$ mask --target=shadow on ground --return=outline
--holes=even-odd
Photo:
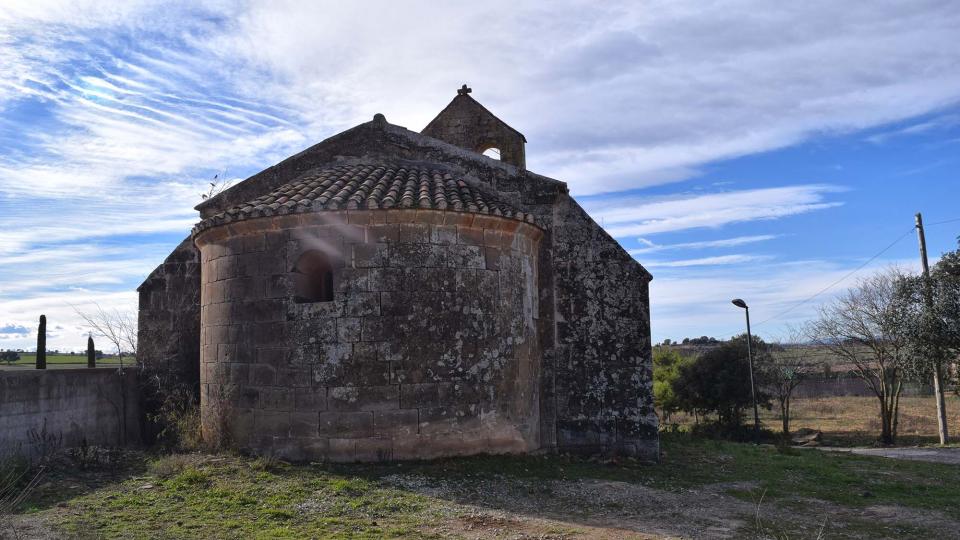
[[[365,465],[288,465],[273,460],[198,454],[157,458],[131,451],[119,462],[82,471],[72,469],[51,471],[15,517],[24,537],[181,538],[317,537],[624,538],[694,537],[699,538],[781,537],[898,538],[950,537],[960,526],[960,493],[948,487],[960,481],[960,467],[902,461],[893,469],[887,459],[691,439],[665,435],[663,463],[652,466],[631,461],[599,462],[564,456],[484,456],[423,462]]]

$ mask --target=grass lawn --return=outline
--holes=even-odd
[[[912,538],[951,537],[960,525],[960,467],[795,449],[694,439],[679,433],[663,436],[663,462],[655,466],[626,460],[604,463],[565,456],[490,456],[375,465],[287,464],[229,455],[177,455],[158,458],[132,452],[122,461],[86,471],[54,467],[15,518],[24,536],[132,538],[370,538],[393,537],[438,538],[659,538],[663,537],[814,538],[822,531],[826,538]]]
[[[70,355],[68,354],[48,354],[46,360],[49,367],[54,365],[64,367],[68,366],[73,367],[85,367],[87,363],[85,354]],[[36,360],[34,353],[20,353],[20,359],[14,362],[13,365],[18,366],[35,366]],[[119,365],[119,359],[115,357],[105,357],[97,360],[97,366],[106,366]],[[135,357],[124,357],[123,360],[124,365],[134,365],[135,361]],[[0,368],[9,365],[4,362],[0,362]]]

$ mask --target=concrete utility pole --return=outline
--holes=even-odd
[[[945,407],[945,401],[942,384],[942,367],[938,358],[933,367],[933,379],[937,412],[938,428],[940,444],[946,445],[948,437],[948,430]],[[925,299],[928,309],[931,309],[932,297],[931,298],[929,268],[923,223],[921,213],[916,213],[915,220],[918,236],[925,292]]]

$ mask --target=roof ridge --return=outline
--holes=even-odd
[[[415,162],[400,160],[376,161],[357,159],[350,162],[333,162],[307,170],[292,180],[266,194],[235,205],[198,223],[193,230],[194,235],[215,226],[242,220],[288,214],[340,210],[369,210],[399,208],[443,210],[487,214],[536,223],[533,216],[520,210],[500,197],[496,190],[476,180],[455,173],[450,166],[431,162]]]

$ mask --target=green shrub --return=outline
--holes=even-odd
[[[749,365],[747,359],[747,344],[745,336],[738,336],[713,349],[706,351],[693,361],[680,364],[677,375],[672,381],[671,386],[677,405],[681,410],[704,417],[715,413],[718,422],[731,430],[742,424],[744,410],[752,407]],[[754,337],[753,344],[755,386],[758,405],[770,409],[770,396],[762,390],[769,357],[766,343]]]
[[[145,368],[142,377],[146,381],[141,390],[141,405],[147,420],[144,432],[145,441],[163,451],[172,452],[188,452],[204,449],[202,438],[198,394],[189,386],[178,382],[168,374]]]
[[[663,423],[669,422],[670,415],[679,410],[681,404],[674,390],[674,385],[680,371],[681,366],[692,362],[693,358],[683,356],[676,350],[668,346],[657,346],[653,352],[653,363],[654,367],[653,378],[654,401],[655,407],[661,411],[661,419]]]
[[[734,425],[717,422],[708,422],[691,426],[690,433],[694,437],[742,442],[759,442],[776,444],[783,440],[779,434],[775,433],[768,429],[762,427],[759,433],[755,432],[752,423],[750,425],[738,424]]]

